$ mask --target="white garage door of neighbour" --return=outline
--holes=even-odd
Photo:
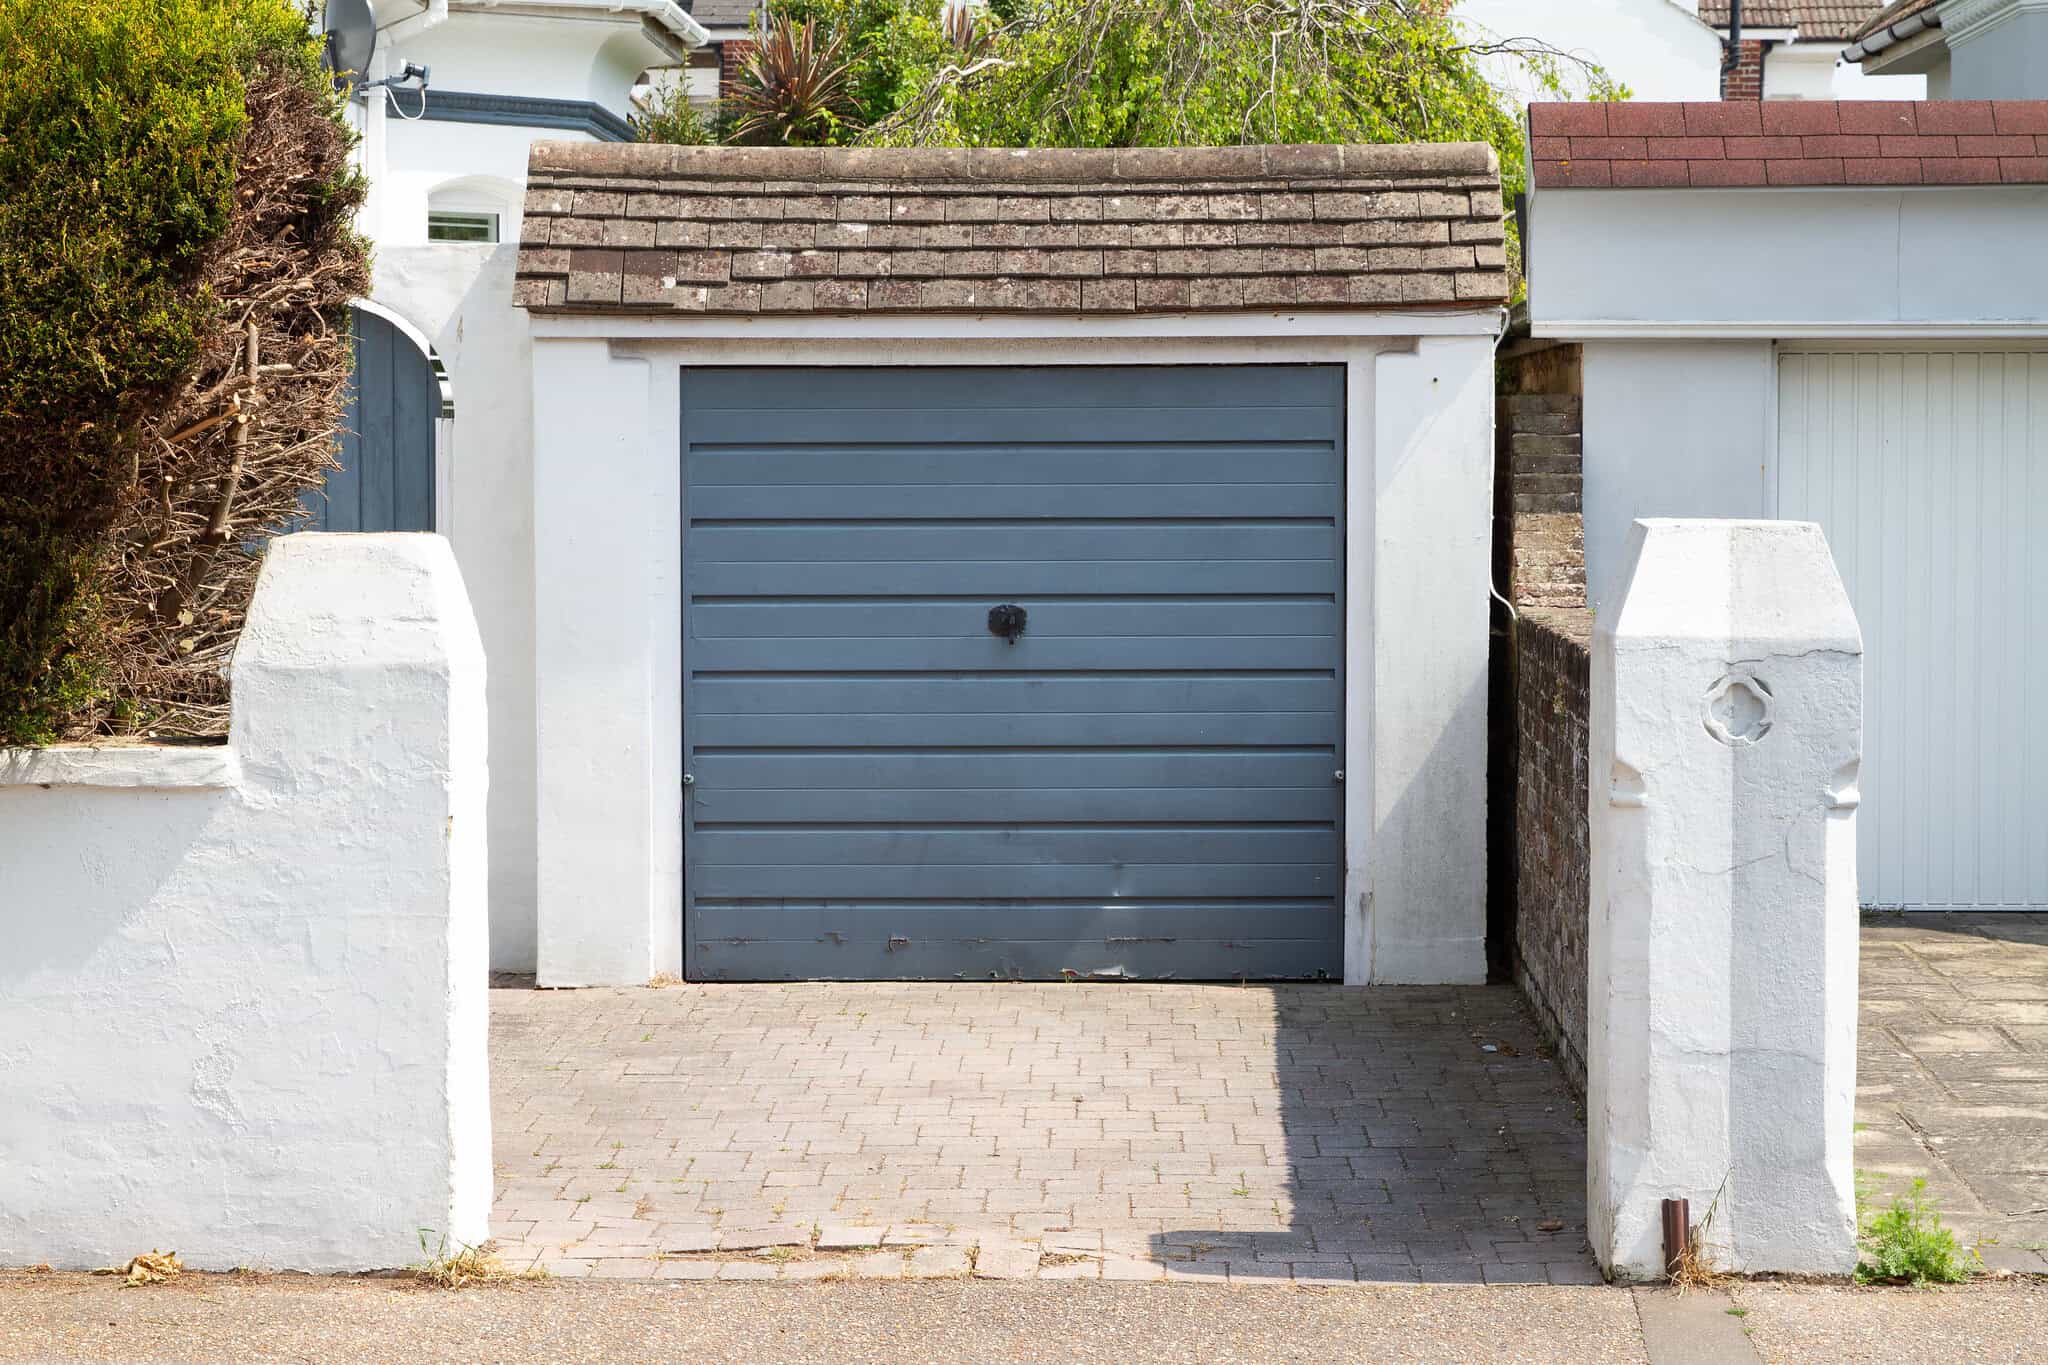
[[[1860,899],[1865,906],[1967,910],[2048,910],[2048,537],[2048,347],[1998,344],[1781,350],[1778,362],[1777,515],[1821,523],[1853,598],[1865,638],[1866,737],[1860,827]]]

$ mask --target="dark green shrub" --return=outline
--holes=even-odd
[[[211,527],[179,512],[193,499],[219,502],[225,422],[202,439],[171,440],[190,411],[234,396],[201,369],[255,326],[268,331],[276,312],[221,288],[223,246],[259,202],[244,173],[252,101],[297,91],[298,117],[323,124],[309,173],[270,165],[266,175],[307,181],[299,216],[272,245],[270,275],[300,269],[310,225],[323,252],[353,251],[352,265],[334,272],[343,302],[365,282],[362,247],[346,235],[357,190],[305,10],[286,0],[0,0],[0,743],[34,743],[105,728],[148,710],[147,699],[121,695],[121,682],[138,676],[138,628],[174,588],[176,617],[220,609],[206,577],[221,543],[243,543],[254,526]],[[195,578],[166,558],[204,538],[210,567]],[[336,300],[284,291],[285,303],[334,313]],[[134,579],[148,557],[157,556],[153,586]],[[196,657],[196,644],[163,639],[162,648]],[[139,529],[150,507],[161,507],[160,530]],[[338,410],[338,385],[329,384],[328,419]],[[304,482],[317,482],[323,457],[313,458]]]

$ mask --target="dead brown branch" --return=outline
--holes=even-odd
[[[228,697],[224,673],[248,607],[264,540],[303,519],[302,498],[335,467],[334,434],[341,423],[350,366],[346,308],[369,289],[365,254],[349,226],[360,192],[346,176],[347,135],[322,104],[322,93],[282,73],[258,73],[248,82],[246,129],[235,189],[236,213],[205,267],[201,283],[218,303],[218,323],[195,368],[141,442],[128,499],[111,537],[105,606],[120,635],[112,644],[114,702],[76,725],[73,737],[90,733],[219,734],[227,729]]]

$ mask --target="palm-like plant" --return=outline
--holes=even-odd
[[[833,142],[839,134],[856,128],[843,33],[834,32],[820,45],[813,20],[796,25],[785,19],[773,21],[758,37],[746,58],[729,105],[734,118],[731,141],[811,146]]]

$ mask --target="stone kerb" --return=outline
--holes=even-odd
[[[1597,624],[1593,651],[1590,758],[1591,893],[1588,1068],[1589,1234],[1602,1265],[1623,1279],[1662,1275],[1661,1200],[1688,1198],[1710,1264],[1738,1272],[1846,1273],[1855,1263],[1852,1145],[1857,989],[1855,814],[1861,746],[1861,638],[1849,601],[1819,528],[1812,523],[1654,520],[1636,522],[1623,601]]]
[[[198,1268],[361,1269],[419,1260],[422,1229],[431,1246],[483,1240],[491,1195],[486,1009],[484,660],[474,621],[448,544],[437,536],[295,535],[272,543],[234,662],[231,742],[201,763],[192,748],[49,749],[0,754],[0,943],[0,1263],[92,1268],[159,1246]]]

